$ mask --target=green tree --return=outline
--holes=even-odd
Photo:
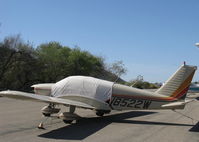
[[[146,81],[132,80],[134,81],[131,81],[128,83],[126,85],[141,89],[156,89],[160,86],[155,85],[157,84],[150,83]]]
[[[66,77],[74,75],[80,75],[91,76],[108,80],[112,80],[126,72],[124,65],[121,61],[112,64],[111,71],[106,69],[105,66],[104,59],[100,57],[95,56],[88,52],[80,50],[80,48],[74,48],[72,49],[66,46],[62,46],[59,42],[51,42],[39,45],[36,49],[29,43],[22,40],[19,35],[15,36],[9,37],[0,42],[0,89],[3,90],[7,89],[20,90],[26,91],[31,90],[30,86],[37,83],[45,83],[56,82]]]
[[[1,60],[0,65],[1,69],[0,76],[0,88],[3,89],[10,89],[25,90],[29,90],[32,82],[37,82],[37,73],[36,71],[38,67],[37,64],[37,60],[34,49],[32,47],[29,43],[25,43],[21,40],[19,36],[12,36],[14,37],[9,37],[4,40],[0,45],[1,53]]]
[[[84,51],[82,51],[78,48],[73,48],[75,49],[71,50],[70,55],[68,59],[69,66],[71,75],[81,75],[92,76],[97,77],[100,73],[100,72],[103,68],[103,61],[100,57],[96,57],[92,55],[88,52]]]
[[[38,57],[42,66],[40,69],[41,71],[41,77],[44,82],[55,82],[71,74],[70,73],[68,66],[68,59],[71,49],[68,47],[64,47],[57,42],[49,42],[51,43],[42,44],[36,49]]]

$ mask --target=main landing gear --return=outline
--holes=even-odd
[[[70,106],[69,108],[69,112],[64,112],[59,115],[59,118],[63,120],[63,122],[67,124],[71,124],[74,120],[77,120],[81,118],[80,116],[74,113],[76,108],[75,106]]]
[[[45,117],[46,118],[42,121],[41,122],[38,126],[39,129],[45,129],[44,126],[44,121],[45,123],[48,119],[49,118],[55,117],[56,118],[62,119],[64,123],[69,124],[70,124],[75,120],[77,120],[81,118],[80,116],[74,113],[76,108],[76,106],[71,105],[69,106],[69,110],[70,111],[61,113],[57,116],[52,116],[52,114],[55,114],[59,112],[60,110],[60,108],[55,108],[55,104],[49,104],[49,105],[44,107],[41,109],[42,113]],[[96,115],[101,117],[105,114],[110,113],[110,110],[94,110],[96,111]]]
[[[62,119],[64,123],[69,124],[70,124],[75,120],[77,120],[81,118],[80,116],[74,113],[76,108],[76,107],[71,105],[70,107],[69,105],[69,112],[64,112],[59,114],[56,118],[58,118]],[[45,129],[44,126],[44,122],[45,122],[49,119],[47,118],[54,117],[50,115],[60,112],[58,111],[60,111],[60,108],[55,108],[55,105],[53,104],[49,104],[49,105],[42,108],[41,110],[43,115],[46,117],[45,120],[41,121],[41,122],[38,126],[39,129]]]
[[[45,129],[43,125],[45,124],[43,123],[47,121],[49,117],[51,117],[52,114],[55,114],[59,112],[60,110],[60,108],[55,108],[55,104],[50,103],[48,106],[44,106],[41,110],[42,114],[46,117],[43,121],[42,120],[38,126],[39,129]]]
[[[96,110],[96,115],[102,117],[103,115],[111,112],[110,110]]]

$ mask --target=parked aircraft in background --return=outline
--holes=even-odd
[[[0,92],[0,96],[10,98],[23,100],[44,102],[48,104],[42,110],[43,115],[49,117],[53,114],[57,113],[61,110],[56,105],[63,105],[69,107],[69,112],[64,112],[59,114],[59,118],[63,119],[63,122],[70,123],[74,120],[78,119],[80,117],[75,113],[75,108],[82,108],[94,110],[98,116],[102,116],[106,113],[110,113],[112,109],[113,110],[139,110],[162,109],[183,109],[187,103],[191,102],[191,100],[186,100],[186,95],[197,67],[184,64],[174,73],[168,81],[155,92],[148,91],[127,86],[108,81],[103,80],[91,77],[81,76],[71,76],[64,79],[54,84],[41,84],[33,85],[35,94],[17,91],[4,91]]]
[[[199,93],[199,84],[191,84],[188,92],[191,93]]]

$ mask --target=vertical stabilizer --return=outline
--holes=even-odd
[[[171,97],[177,98],[180,99],[184,99],[191,83],[193,76],[197,68],[196,66],[192,66],[186,65],[185,64],[179,68],[165,83],[162,87],[157,90],[156,93],[157,93]]]

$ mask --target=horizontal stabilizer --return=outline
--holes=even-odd
[[[189,103],[195,100],[188,100],[184,101],[183,102],[181,101],[180,103],[180,101],[166,104],[161,106],[162,108],[167,109],[183,109],[187,103]]]

